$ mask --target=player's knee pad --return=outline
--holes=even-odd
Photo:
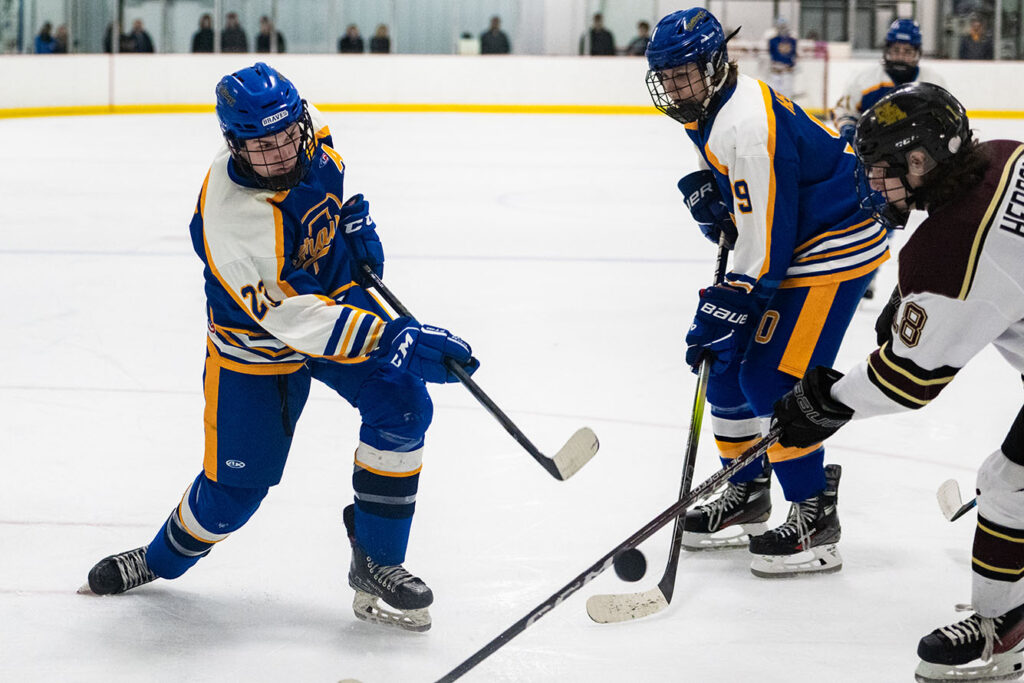
[[[1002,450],[997,450],[986,459],[979,469],[977,477],[978,503],[979,515],[995,523],[1016,528],[1024,528],[1024,466],[1011,461]]]
[[[741,363],[737,360],[728,367],[725,371],[709,376],[707,388],[707,399],[709,404],[726,410],[742,407],[747,404],[747,400],[740,386],[739,377]]]
[[[422,447],[423,438],[432,420],[433,409],[431,400],[423,381],[409,373],[393,369],[389,366],[369,378],[359,392],[357,403],[362,419],[360,438],[365,445],[384,451],[408,451]]]
[[[777,368],[760,363],[753,363],[747,362],[740,367],[738,382],[742,392],[754,413],[761,416],[771,416],[775,402],[792,389],[800,379],[789,374],[781,372]]]

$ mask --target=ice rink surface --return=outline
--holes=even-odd
[[[386,281],[421,320],[447,327],[468,339],[483,364],[476,379],[542,449],[553,453],[580,425],[594,428],[603,446],[593,461],[567,483],[551,479],[459,385],[433,387],[434,413],[406,567],[426,579],[436,594],[431,632],[414,635],[365,624],[353,618],[341,508],[351,500],[350,477],[359,421],[356,412],[322,386],[315,386],[297,432],[286,474],[251,522],[183,577],[108,599],[76,594],[90,567],[103,556],[148,543],[201,465],[205,323],[201,263],[192,251],[187,228],[207,166],[220,139],[213,114],[17,119],[1,121],[0,286],[5,293],[0,351],[7,360],[0,382],[0,681],[337,681],[351,676],[368,683],[435,681],[668,506],[676,498],[695,380],[683,364],[683,341],[700,288],[712,278],[714,248],[699,234],[675,190],[676,179],[695,168],[695,154],[681,127],[662,116],[327,114],[348,169],[346,193],[365,192],[387,249]],[[670,534],[664,529],[641,546],[649,561],[648,577],[627,585],[608,571],[466,675],[466,681],[882,682],[912,680],[919,637],[960,617],[953,604],[969,601],[973,513],[950,525],[936,508],[935,489],[948,477],[972,491],[976,466],[1000,444],[1024,397],[1019,376],[989,348],[925,411],[850,424],[831,441],[826,460],[844,465],[840,499],[845,567],[836,575],[769,581],[750,575],[746,552],[683,555],[671,608],[635,624],[597,625],[583,611],[587,595],[650,589],[662,575]],[[844,371],[873,349],[878,299],[859,310],[836,365]],[[1021,122],[974,121],[982,139],[1024,136]],[[695,481],[718,468],[706,420]],[[775,484],[773,525],[781,523],[788,508]],[[895,278],[893,262],[882,266],[880,300]]]

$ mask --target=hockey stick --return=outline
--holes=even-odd
[[[944,482],[939,488],[937,492],[937,499],[940,508],[947,520],[951,522],[955,521],[961,517],[978,504],[976,497],[966,503],[962,503],[962,499],[958,483],[953,478]]]
[[[539,450],[501,409],[487,395],[461,366],[452,359],[446,359],[446,366],[478,401],[533,458],[550,474],[558,480],[566,480],[578,471],[595,455],[599,448],[599,442],[595,433],[589,427],[584,427],[575,432],[553,457],[548,457]],[[362,269],[374,287],[391,307],[401,316],[414,317],[411,313],[386,286],[368,264],[363,264]]]
[[[681,550],[684,522],[684,515],[675,517],[668,561],[661,580],[655,587],[645,591],[622,594],[605,594],[593,595],[587,600],[586,608],[589,618],[598,623],[613,623],[642,618],[666,609],[672,599]],[[706,389],[712,359],[706,356],[701,361],[691,416],[679,496],[680,500],[690,492],[706,399]],[[727,252],[724,241],[720,240],[715,269],[715,285],[724,282]]]
[[[711,493],[725,480],[763,455],[778,438],[782,428],[774,427],[762,438],[724,468],[719,470],[681,499],[675,502],[643,527],[614,548],[556,592],[452,670],[440,678],[436,683],[449,683],[458,679],[576,592],[611,566],[619,555],[641,543],[684,512],[693,502]]]

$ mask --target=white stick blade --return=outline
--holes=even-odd
[[[567,479],[573,475],[587,463],[597,452],[599,448],[599,442],[595,433],[589,427],[583,427],[577,431],[555,455],[553,460],[563,480]]]
[[[628,594],[604,594],[591,596],[587,601],[586,606],[588,616],[597,623],[618,623],[643,618],[664,610],[669,604],[661,590],[656,587],[648,591]]]
[[[955,479],[950,479],[942,483],[937,492],[937,499],[940,509],[947,520],[951,520],[961,507],[962,501],[959,485]]]

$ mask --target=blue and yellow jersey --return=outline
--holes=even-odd
[[[845,281],[868,273],[889,257],[884,229],[860,209],[854,179],[855,158],[851,149],[836,133],[764,83],[740,74],[735,87],[724,94],[722,103],[715,115],[702,125],[686,124],[686,129],[708,167],[713,171],[739,232],[726,283],[765,296],[779,287],[794,287]]]
[[[226,144],[216,156],[204,182],[190,227],[193,247],[203,261],[210,341],[224,358],[253,366],[274,364],[277,372],[281,363],[297,367],[309,356],[347,363],[364,361],[376,347],[385,322],[391,318],[374,298],[351,279],[352,259],[339,230],[339,213],[343,202],[344,162],[332,146],[330,132],[313,106],[309,109],[318,141],[308,174],[299,186],[278,192],[250,187],[236,176]]]
[[[855,125],[864,112],[897,87],[881,63],[857,74],[847,85],[843,93],[831,112],[832,119],[837,129],[849,125]],[[911,82],[926,82],[945,87],[944,79],[934,70],[926,66],[919,66],[917,74]]]

